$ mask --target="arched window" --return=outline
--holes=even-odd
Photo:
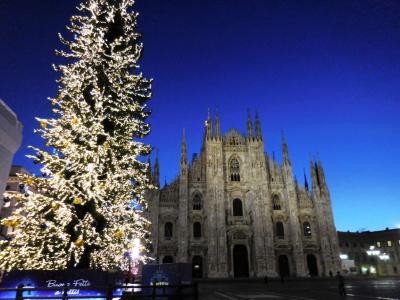
[[[230,173],[231,181],[240,181],[240,165],[237,159],[233,158],[230,162]]]
[[[196,240],[197,239],[201,238],[202,235],[201,224],[202,223],[196,222],[194,223],[193,224],[193,236]]]
[[[166,222],[164,226],[164,237],[167,239],[171,239],[173,235],[173,224],[170,222]]]
[[[230,141],[230,145],[238,145],[239,144],[238,140],[235,136],[231,136],[229,143]]]
[[[243,210],[242,201],[239,199],[237,198],[233,200],[233,216],[243,216]]]
[[[196,194],[193,199],[193,210],[201,210],[202,208],[202,200],[200,195],[198,194]]]
[[[281,204],[280,199],[278,195],[273,195],[272,201],[273,203],[273,210],[281,210]]]
[[[277,222],[276,225],[276,235],[278,239],[284,239],[284,226],[282,222]]]
[[[312,235],[311,226],[309,222],[304,222],[303,225],[303,232],[304,236],[309,237]]]
[[[162,261],[163,264],[168,263],[173,263],[173,257],[171,256],[164,256],[164,257]]]

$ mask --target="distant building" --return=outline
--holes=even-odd
[[[3,205],[3,194],[5,189],[9,174],[12,162],[13,157],[15,153],[20,146],[22,141],[22,132],[23,126],[17,118],[16,114],[0,99],[0,207],[4,206]]]
[[[349,259],[354,260],[356,269],[359,274],[369,275],[392,276],[400,276],[400,229],[387,229],[381,231],[349,232],[338,232],[340,250],[341,252],[341,256],[347,256]]]
[[[6,187],[5,189],[7,193],[12,195],[15,194],[26,193],[29,188],[21,184],[17,174],[26,174],[31,175],[31,173],[23,167],[19,166],[12,166],[10,172],[8,179],[6,183]],[[16,204],[17,200],[13,197],[4,197],[4,201],[1,208],[0,215],[0,219],[4,218],[9,217],[16,208]],[[0,239],[2,239],[9,233],[12,228],[0,225]]]
[[[292,167],[286,142],[282,139],[283,162],[279,165],[276,160],[265,153],[260,121],[257,115],[255,125],[249,116],[247,123],[247,136],[233,129],[222,136],[218,116],[216,116],[214,125],[208,115],[201,153],[188,162],[185,136],[182,142],[179,176],[171,183],[159,190],[148,192],[149,208],[149,217],[152,222],[153,256],[163,263],[174,262],[193,262],[193,276],[213,278],[281,276],[327,276],[340,270],[339,247],[333,216],[330,196],[321,162],[310,161],[312,184],[310,190],[306,180],[304,186],[300,186],[293,176]],[[159,186],[159,165],[158,159],[150,176],[154,185]]]

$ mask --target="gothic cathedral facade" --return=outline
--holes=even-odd
[[[160,189],[148,191],[148,216],[152,223],[152,256],[157,258],[160,263],[177,262],[191,262],[193,267],[193,276],[209,278],[300,276],[327,276],[340,270],[339,250],[337,234],[334,222],[329,191],[325,180],[324,171],[320,162],[310,161],[312,184],[310,189],[306,180],[302,187],[294,179],[286,141],[282,138],[283,163],[279,164],[265,153],[260,121],[257,115],[254,130],[252,119],[248,118],[246,136],[234,129],[221,136],[218,114],[214,120],[214,127],[209,114],[206,124],[204,140],[201,152],[188,163],[185,136],[184,134],[181,148],[180,173],[174,181]],[[159,164],[157,159],[153,169],[148,172],[152,182],[159,187]]]

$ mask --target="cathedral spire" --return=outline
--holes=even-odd
[[[206,138],[207,140],[211,140],[212,138],[212,128],[211,117],[210,108],[208,108],[208,115],[207,119],[205,123],[206,129]]]
[[[304,186],[307,191],[309,191],[309,187],[307,178],[305,169],[303,169],[304,175]]]
[[[247,125],[247,137],[248,139],[253,140],[254,138],[253,132],[253,128],[250,112],[249,108],[248,110]]]
[[[147,157],[147,176],[150,183],[152,179],[152,172],[151,161],[151,157],[150,152]]]
[[[288,148],[285,137],[283,132],[283,130],[281,134],[282,136],[282,151],[284,163],[290,164],[289,156],[288,152]]]
[[[259,118],[258,111],[256,111],[256,139],[258,140],[262,140],[261,124]]]
[[[221,140],[221,136],[220,123],[218,113],[218,109],[216,109],[215,116],[215,139],[217,140]]]
[[[153,175],[153,184],[158,187],[160,186],[160,170],[159,166],[158,151],[158,147],[156,150],[156,156],[154,168]]]
[[[187,151],[186,138],[185,129],[184,127],[182,136],[181,151],[181,165],[183,164],[187,165]]]
[[[317,189],[317,187],[319,187],[317,172],[315,166],[314,162],[311,158],[310,163],[310,172],[311,176],[312,188],[313,191]]]
[[[324,171],[321,161],[318,158],[318,164],[317,162],[316,166],[318,173],[318,180],[320,184],[320,187],[326,187],[326,183]]]

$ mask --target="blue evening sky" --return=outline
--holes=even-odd
[[[154,96],[148,105],[154,110],[150,120],[153,131],[147,140],[159,150],[162,183],[171,181],[178,173],[182,129],[186,127],[189,155],[199,151],[208,107],[218,108],[223,132],[233,127],[245,132],[247,109],[258,110],[261,119],[266,151],[281,160],[280,131],[284,131],[289,147],[289,151],[296,175],[303,183],[303,167],[309,175],[309,155],[319,156],[323,163],[332,198],[336,225],[339,230],[379,229],[400,226],[400,101],[400,2],[395,0],[339,0],[335,1],[289,0],[138,0],[136,7],[140,13],[139,30],[144,36],[144,55],[141,63],[143,74],[154,79]],[[75,11],[76,0],[21,0],[17,1],[0,1],[0,96],[16,113],[25,126],[23,145],[13,161],[38,173],[37,167],[23,156],[29,153],[27,145],[42,145],[41,139],[33,134],[33,128],[37,127],[34,116],[49,116],[50,107],[46,98],[55,95],[57,74],[51,69],[51,64],[58,61],[52,51],[60,46],[56,32],[64,32],[69,18]]]

